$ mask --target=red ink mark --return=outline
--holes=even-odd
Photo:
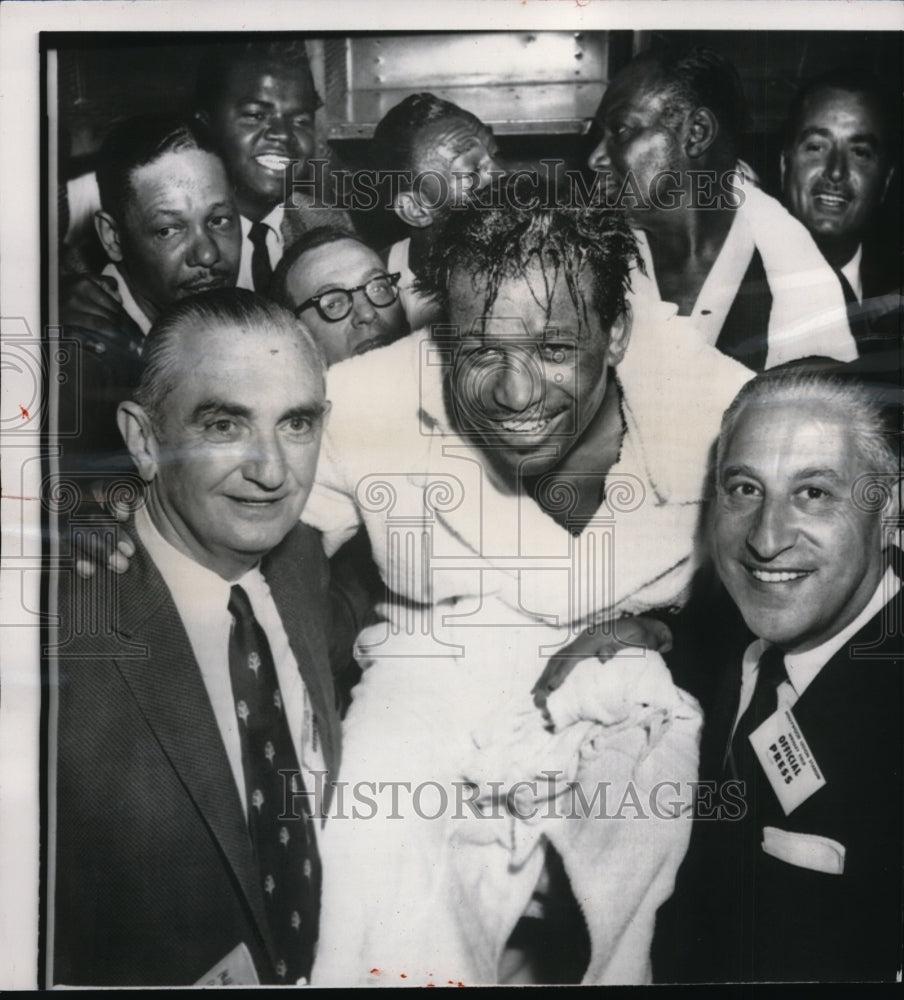
[[[404,974],[400,974],[400,978],[405,979],[407,978],[407,974],[402,973]]]
[[[428,982],[426,985],[427,988],[435,988],[435,984],[431,982]]]
[[[23,406],[19,404],[20,411],[23,419],[29,419],[30,417],[29,411]]]
[[[380,972],[379,968],[375,967],[370,970],[370,974],[374,975],[378,975],[381,973]]]

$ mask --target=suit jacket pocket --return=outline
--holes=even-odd
[[[828,874],[843,875],[846,849],[841,843],[823,836],[787,831],[768,826],[763,829],[762,848],[766,854],[792,865]]]

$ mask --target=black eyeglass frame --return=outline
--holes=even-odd
[[[293,310],[294,316],[300,320],[302,312],[309,308],[314,307],[325,322],[340,322],[349,315],[353,307],[353,294],[358,291],[362,291],[370,304],[376,308],[386,308],[398,300],[399,292],[398,284],[401,277],[401,272],[374,275],[363,284],[349,289],[339,288],[331,289],[310,298]],[[347,309],[339,316],[330,316],[325,313],[320,304],[320,299],[340,292],[346,296]],[[389,279],[390,286],[394,294],[391,300],[385,303],[376,303],[367,290],[368,286],[375,281]]]

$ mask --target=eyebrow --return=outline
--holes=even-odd
[[[844,481],[842,476],[834,469],[827,467],[809,467],[795,472],[793,478],[796,482],[814,478],[824,478],[840,484]],[[759,473],[751,467],[747,465],[740,464],[727,466],[722,470],[721,478],[726,479],[738,476],[744,476],[755,479],[760,479]]]
[[[801,131],[800,136],[798,141],[801,142],[814,135],[826,138],[834,138],[834,134],[831,129],[815,126],[809,126]],[[851,143],[866,143],[876,147],[880,146],[879,140],[875,133],[858,133],[846,140]]]
[[[224,415],[249,420],[253,418],[253,411],[249,408],[239,404],[234,404],[214,399],[202,402],[193,411],[191,417],[191,423],[198,423],[206,417],[214,415]],[[323,415],[325,408],[325,404],[319,404],[312,406],[297,406],[289,409],[279,416],[278,422],[297,417],[315,419]]]
[[[365,283],[376,277],[382,276],[389,273],[382,267],[376,267],[365,273],[362,280],[348,287],[357,287],[357,285]],[[326,292],[335,290],[348,291],[348,288],[334,281],[325,283],[317,288],[313,295],[325,294]]]

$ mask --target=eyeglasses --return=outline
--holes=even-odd
[[[338,322],[348,316],[353,306],[353,293],[363,291],[366,298],[374,307],[381,308],[389,306],[398,299],[399,291],[397,286],[401,276],[400,271],[392,274],[383,274],[375,276],[363,284],[349,289],[335,288],[311,297],[294,310],[295,317],[301,318],[300,313],[313,306],[324,320],[330,322]]]

